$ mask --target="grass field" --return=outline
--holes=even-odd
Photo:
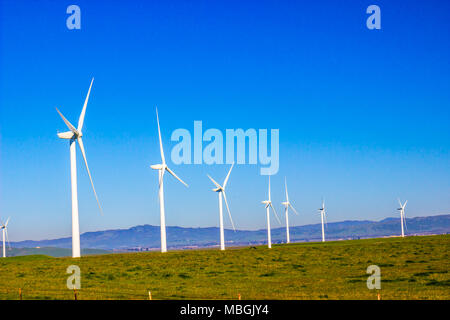
[[[15,256],[38,255],[46,255],[54,257],[64,257],[71,256],[73,250],[65,248],[50,247],[30,248],[16,248],[8,248],[7,252],[7,256]],[[81,252],[82,255],[91,255],[110,254],[113,252],[99,249],[82,249]]]
[[[148,291],[151,290],[153,299],[237,299],[239,293],[243,299],[377,299],[377,290],[367,290],[367,266],[374,264],[381,268],[381,299],[450,299],[450,277],[449,270],[450,235],[430,236],[343,241],[320,243],[307,243],[275,245],[270,249],[264,246],[229,249],[224,252],[213,250],[170,251],[164,254],[153,252],[87,256],[80,259],[64,258],[55,258],[39,255],[0,259],[0,299],[18,299],[21,287],[23,299],[74,299],[74,293],[66,288],[67,277],[66,268],[73,263],[81,268],[81,288],[78,293],[78,299],[148,299]]]

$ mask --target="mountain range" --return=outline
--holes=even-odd
[[[122,229],[88,232],[81,234],[81,248],[98,249],[116,251],[127,251],[158,250],[160,246],[160,226],[141,225],[126,229]],[[398,236],[400,232],[400,218],[387,218],[380,221],[347,221],[328,223],[325,229],[326,240],[336,240]],[[167,232],[168,246],[172,248],[184,249],[189,248],[218,246],[219,238],[219,227],[189,228],[169,226]],[[406,224],[406,235],[446,234],[450,232],[450,214],[433,216],[408,218]],[[267,229],[253,230],[236,230],[236,232],[227,229],[224,234],[228,246],[252,245],[265,244],[267,237]],[[311,225],[297,226],[290,227],[291,242],[321,241],[321,224],[312,224]],[[18,248],[52,247],[61,248],[71,248],[71,237],[37,241],[31,240],[11,242],[11,247]],[[286,235],[286,227],[272,228],[272,243],[285,243]]]

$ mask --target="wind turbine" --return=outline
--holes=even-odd
[[[0,220],[0,229],[2,229],[3,243],[3,258],[7,257],[6,256],[6,248],[5,239],[7,239],[9,247],[10,247],[9,243],[9,239],[7,231],[7,227],[10,218],[9,217],[4,225]]]
[[[322,207],[318,209],[321,215],[322,233],[322,242],[325,242],[324,222],[324,220],[326,224],[326,213],[324,201],[323,199],[322,206]]]
[[[78,123],[78,128],[75,128],[63,115],[57,108],[55,108],[69,129],[71,130],[69,131],[57,134],[59,138],[70,140],[70,155],[71,177],[72,210],[72,257],[76,258],[80,257],[80,243],[79,220],[78,206],[77,189],[77,179],[76,156],[76,143],[77,141],[80,148],[95,197],[101,214],[103,214],[95,189],[88,165],[82,138],[82,130],[85,116],[86,108],[94,78],[93,78],[90,85],[82,110]]]
[[[296,215],[298,215],[298,213],[289,201],[288,194],[286,178],[285,179],[285,185],[286,201],[284,202],[282,202],[282,204],[285,208],[286,229],[287,241],[287,243],[290,243],[289,224],[288,215],[288,211],[289,207],[291,208]]]
[[[163,181],[163,177],[166,170],[174,177],[182,183],[187,187],[189,186],[177,176],[166,164],[162,143],[161,133],[160,129],[159,118],[157,108],[156,111],[159,139],[160,151],[162,162],[161,164],[151,165],[151,168],[159,171],[159,191],[160,213],[160,217],[161,239],[161,252],[167,252],[166,233],[165,219],[164,200]]]
[[[280,224],[282,224],[281,223],[274,208],[272,204],[271,198],[270,183],[270,175],[269,178],[268,200],[262,201],[263,204],[265,204],[267,220],[267,224],[268,244],[268,248],[271,248],[271,236],[270,217],[270,208],[268,207],[271,207],[276,218]]]
[[[212,189],[213,191],[218,193],[219,201],[219,209],[220,231],[220,240],[221,250],[225,250],[224,232],[223,219],[222,199],[222,195],[223,195],[231,223],[233,227],[233,230],[236,231],[235,228],[231,215],[228,204],[225,191],[226,186],[231,172],[234,165],[234,163],[233,163],[224,181],[223,186],[219,185],[212,177],[208,175],[209,179],[213,182],[216,187],[216,188]]]
[[[406,228],[405,206],[406,208],[407,201],[407,199],[403,205],[400,200],[399,198],[398,200],[400,207],[400,208],[396,209],[400,211],[401,219],[401,227],[402,237],[404,237],[404,223]]]

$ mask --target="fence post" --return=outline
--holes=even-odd
[[[381,293],[379,292],[378,291],[377,296],[378,300],[381,300]]]
[[[23,289],[19,288],[19,300],[22,300],[22,290]]]
[[[152,299],[151,291],[148,291],[149,299],[149,300],[153,300]]]
[[[74,299],[77,300],[77,292],[75,288],[74,291]]]
[[[238,293],[238,300],[241,300],[241,295],[242,294]]]

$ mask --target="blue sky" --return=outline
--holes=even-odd
[[[276,1],[135,1],[36,1],[2,0],[0,4],[0,218],[12,217],[9,231],[11,240],[51,238],[70,235],[71,219],[69,156],[68,142],[57,138],[56,131],[65,131],[65,126],[54,109],[59,108],[73,123],[77,122],[91,78],[95,77],[85,121],[84,140],[89,164],[104,212],[100,216],[79,151],[77,156],[81,232],[148,224],[159,225],[159,209],[157,195],[157,173],[148,166],[160,162],[155,113],[158,104],[166,155],[176,143],[170,141],[170,134],[177,128],[193,129],[193,121],[201,120],[205,129],[280,129],[280,170],[272,179],[273,200],[280,215],[284,179],[287,175],[290,197],[300,214],[289,219],[295,225],[321,222],[317,210],[324,196],[328,210],[328,221],[351,219],[380,219],[397,215],[397,197],[409,200],[406,212],[408,217],[450,213],[450,63],[450,4],[443,1],[319,1]],[[188,189],[167,175],[165,182],[167,224],[193,227],[218,225],[217,199],[206,173],[223,182],[228,165],[172,165],[177,174],[191,185]],[[239,165],[233,171],[227,192],[235,225],[241,229],[265,228],[265,210],[260,201],[266,199],[267,177],[259,175],[259,166]],[[81,30],[67,30],[66,7],[76,3],[81,9]],[[366,9],[372,3],[381,7],[381,30],[368,30]]]

